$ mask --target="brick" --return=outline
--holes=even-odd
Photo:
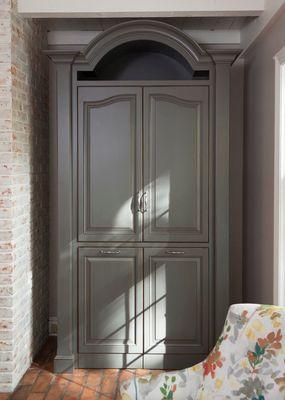
[[[102,383],[103,377],[103,372],[99,370],[89,370],[87,373],[86,387],[90,389],[99,390],[100,387]]]
[[[119,382],[122,382],[130,379],[134,377],[135,375],[135,371],[133,370],[121,370],[119,373]]]
[[[42,371],[37,378],[35,383],[33,387],[33,392],[47,392],[48,389],[53,379],[53,375],[45,371]]]
[[[3,382],[4,378],[0,378],[0,392],[14,386],[30,364],[31,355],[35,356],[47,337],[48,302],[47,283],[48,277],[48,249],[46,245],[48,237],[48,87],[48,62],[42,51],[47,42],[46,29],[41,22],[25,18],[17,14],[16,1],[1,0],[0,23],[0,51],[1,55],[0,72],[0,241],[0,351],[1,369],[6,371],[7,362],[12,363],[15,367],[12,373],[11,385]],[[24,378],[24,386],[33,381],[34,372]],[[18,388],[15,396],[20,396],[24,389]],[[12,333],[12,338],[1,335],[7,332]],[[37,384],[38,389],[45,385],[40,380]],[[8,361],[5,354],[9,349]]]
[[[60,399],[64,393],[68,382],[67,380],[59,376],[57,377],[56,377],[51,387],[50,388],[46,397],[46,400],[51,400]]]
[[[13,394],[13,400],[26,400],[31,390],[31,386],[21,386],[23,387],[18,387],[14,393]]]
[[[38,365],[34,364],[29,369],[22,379],[16,390],[12,395],[11,400],[31,399],[60,400],[119,400],[118,387],[119,383],[136,375],[140,376],[148,374],[150,370],[140,369],[136,370],[130,369],[123,370],[111,369],[101,370],[77,369],[72,373],[54,374],[47,371],[45,367],[46,363],[52,363],[55,355],[56,341],[52,337],[37,357]]]
[[[40,371],[40,369],[34,368],[30,368],[23,377],[20,383],[20,385],[31,385],[35,382],[39,375]]]
[[[86,371],[82,369],[79,369],[74,371],[70,379],[75,383],[82,385],[85,384],[87,376],[87,375]]]
[[[73,396],[68,395],[64,396],[62,400],[78,400],[78,396]]]
[[[74,382],[69,382],[68,384],[65,392],[65,396],[75,397],[80,395],[82,391],[82,385],[78,384]]]
[[[88,388],[84,388],[80,398],[80,400],[93,400],[97,399],[97,392],[93,390]]]
[[[118,381],[118,371],[116,370],[105,370],[104,372],[102,385],[101,390],[101,394],[111,394],[115,393]]]
[[[44,396],[46,395],[37,393],[34,393],[30,394],[27,398],[27,400],[42,400],[46,397]]]
[[[139,376],[144,376],[149,374],[150,372],[149,370],[143,369],[137,369],[136,371],[136,375]]]

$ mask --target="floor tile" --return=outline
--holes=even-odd
[[[118,389],[119,384],[124,381],[130,379],[134,376],[142,376],[148,374],[149,370],[140,369],[136,370],[130,369],[125,369],[121,370],[115,369],[76,369],[73,373],[53,374],[53,362],[56,352],[56,342],[54,337],[49,339],[43,348],[41,353],[36,357],[31,367],[23,377],[13,394],[0,394],[0,400],[119,400]]]
[[[18,387],[12,395],[11,398],[14,400],[26,400],[28,396],[31,392],[32,386],[28,386],[28,385],[26,386],[18,386]]]
[[[53,379],[54,378],[52,374],[46,371],[42,371],[37,378],[33,386],[33,392],[38,393],[36,392],[43,393],[47,392],[48,389]]]
[[[134,377],[135,375],[135,371],[133,370],[121,370],[119,373],[119,381],[120,383],[124,381],[128,380]]]
[[[87,373],[87,378],[85,386],[88,388],[95,390],[99,390],[102,383],[103,377],[103,371],[93,370],[88,370]]]
[[[82,385],[78,384],[74,382],[69,382],[67,385],[65,392],[65,396],[69,396],[78,398],[78,397],[81,393],[83,389]]]
[[[68,381],[59,376],[60,377],[55,377],[55,379],[53,383],[50,387],[49,389],[46,397],[45,400],[55,400],[62,399],[60,398],[64,395],[66,387],[68,383]]]
[[[31,393],[27,398],[27,400],[44,400],[45,396],[45,394],[39,393]]]
[[[106,370],[104,372],[102,385],[101,388],[101,394],[109,396],[111,396],[116,393],[117,386],[118,382],[118,371]]]
[[[85,387],[83,390],[82,394],[81,395],[80,400],[97,400],[98,396],[98,393],[95,391],[91,389]]]
[[[23,377],[20,383],[20,385],[32,385],[36,380],[41,371],[39,368],[30,368]]]

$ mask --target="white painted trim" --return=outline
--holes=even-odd
[[[184,30],[184,32],[197,42],[201,44],[223,44],[240,45],[240,30]],[[63,31],[52,31],[48,32],[48,45],[86,45],[103,31],[94,31],[72,30],[65,30]]]
[[[67,17],[79,17],[84,18],[103,17],[184,17],[193,16],[197,17],[208,16],[257,16],[261,14],[264,9],[264,0],[241,0],[237,1],[221,0],[154,0],[135,1],[131,0],[87,0],[81,1],[59,0],[54,1],[50,0],[18,0],[18,12],[26,16],[39,18],[44,17]]]
[[[285,306],[285,47],[274,56],[275,62],[275,156],[274,189],[274,303],[281,306]]]

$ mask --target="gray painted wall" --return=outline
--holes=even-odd
[[[245,58],[245,132],[244,155],[244,299],[249,302],[273,303],[273,209],[274,199],[273,195],[274,185],[274,64],[273,56],[285,45],[285,14],[283,13],[248,53]]]

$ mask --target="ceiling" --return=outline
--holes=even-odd
[[[78,2],[67,0],[48,1],[30,0],[18,0],[19,12],[26,16],[42,18],[49,32],[49,45],[68,45],[72,44],[85,45],[99,33],[119,23],[136,19],[154,19],[171,24],[187,33],[200,44],[211,46],[226,46],[240,49],[244,54],[271,25],[281,12],[285,12],[285,0],[198,0],[146,0],[142,2],[127,0],[82,0]]]

